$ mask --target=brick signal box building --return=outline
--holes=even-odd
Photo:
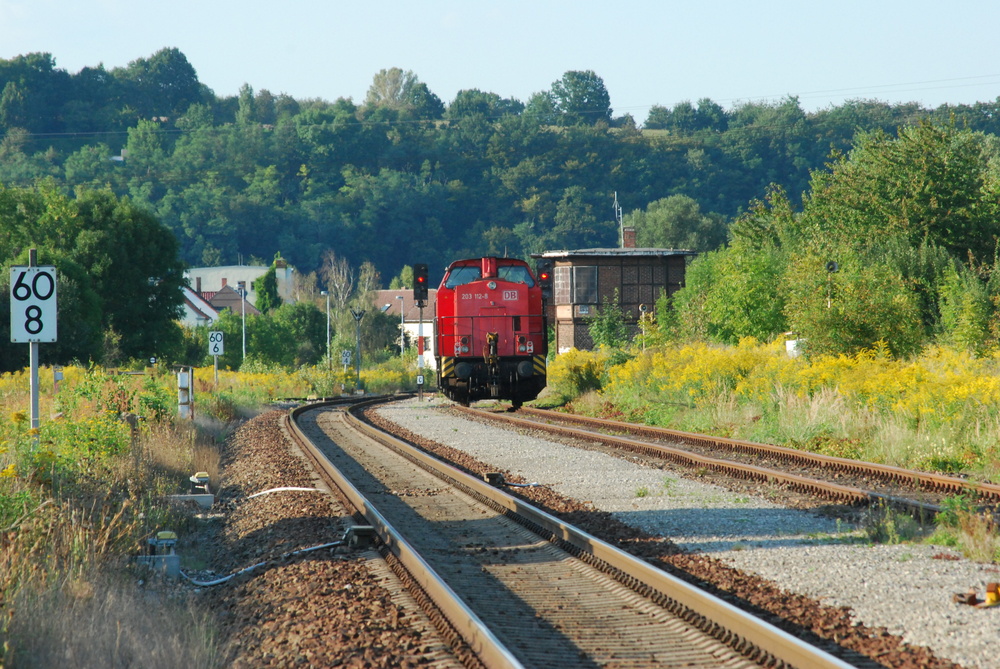
[[[625,248],[585,249],[566,251],[548,251],[531,257],[550,259],[553,264],[553,296],[548,309],[549,318],[555,329],[557,352],[561,353],[573,348],[588,350],[594,347],[589,332],[590,319],[595,316],[602,305],[613,302],[617,289],[620,308],[630,326],[637,332],[642,305],[651,311],[662,292],[671,295],[684,286],[685,271],[687,258],[696,255],[695,251],[651,248],[634,248],[634,232],[626,228],[624,232]]]

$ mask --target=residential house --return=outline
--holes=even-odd
[[[376,291],[375,302],[376,308],[383,309],[388,314],[400,320],[402,330],[405,334],[407,342],[412,346],[418,346],[422,353],[425,368],[436,370],[433,331],[434,312],[437,290],[430,288],[428,298],[422,312],[413,298],[413,288],[407,289]]]

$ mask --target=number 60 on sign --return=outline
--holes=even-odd
[[[54,266],[15,266],[10,269],[11,342],[18,343],[45,342],[57,342],[57,304],[56,271]]]

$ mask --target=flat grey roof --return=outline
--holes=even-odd
[[[531,257],[540,258],[568,258],[602,256],[612,257],[619,256],[654,256],[658,257],[669,256],[689,256],[698,255],[697,251],[678,249],[646,248],[594,248],[592,249],[585,249],[546,251],[540,254],[531,254]]]

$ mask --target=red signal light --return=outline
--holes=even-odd
[[[536,262],[536,273],[539,284],[542,290],[542,296],[546,301],[552,297],[552,279],[553,259],[541,258]]]
[[[428,274],[428,268],[427,264],[421,263],[414,264],[414,298],[417,302],[428,300],[428,288],[427,284]]]

